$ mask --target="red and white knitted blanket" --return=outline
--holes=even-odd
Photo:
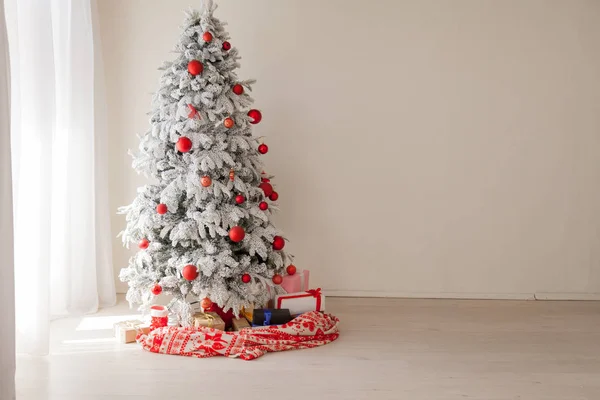
[[[225,332],[211,328],[201,327],[166,327],[155,329],[146,335],[140,334],[137,340],[145,350],[157,353],[205,358],[219,355],[234,358],[240,358],[246,360],[252,360],[270,352],[317,347],[332,342],[339,337],[338,318],[332,315],[315,312],[309,312],[299,316],[287,324],[281,325],[257,328],[245,328],[238,332]]]

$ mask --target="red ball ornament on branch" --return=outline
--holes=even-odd
[[[234,120],[231,118],[229,117],[225,119],[223,123],[226,128],[228,129],[232,128],[235,124]]]
[[[275,191],[273,191],[269,197],[270,200],[273,201],[277,201],[278,199],[278,193]]]
[[[261,182],[270,182],[270,179],[266,178],[261,178]]]
[[[192,146],[192,141],[187,137],[184,136],[179,138],[176,144],[176,146],[177,150],[183,153],[189,152],[191,150]]]
[[[255,109],[251,109],[247,114],[251,119],[250,123],[254,124],[258,124],[262,119],[262,115],[260,111]]]
[[[182,269],[182,274],[183,278],[189,281],[195,280],[197,278],[198,274],[198,268],[194,265],[187,265]]]
[[[285,240],[280,236],[275,236],[273,242],[273,249],[276,250],[281,250],[284,248],[285,244]]]
[[[153,293],[151,294],[158,295],[162,293],[162,287],[160,285],[156,284],[152,287],[151,292]]]
[[[249,283],[251,281],[251,277],[250,275],[246,273],[247,274],[243,274],[241,279],[243,283]]]
[[[203,41],[207,42],[211,42],[213,39],[213,35],[209,32],[204,32],[202,37]]]
[[[287,274],[290,275],[294,275],[297,271],[296,267],[293,265],[289,265],[286,269]]]
[[[263,201],[264,202],[259,203],[259,208],[264,211],[268,209],[268,205],[267,203]]]
[[[283,282],[283,279],[281,275],[277,274],[275,274],[272,278],[272,280],[274,284],[279,285]]]
[[[243,94],[244,90],[243,86],[241,84],[237,84],[233,86],[232,90],[236,95],[240,95]]]
[[[196,60],[191,60],[188,64],[188,71],[191,75],[195,76],[201,74],[203,70],[203,65],[200,61]]]
[[[203,310],[211,307],[213,303],[212,302],[207,296],[206,298],[202,299],[200,304]]]
[[[167,213],[168,209],[167,205],[162,203],[157,206],[156,210],[158,214],[163,215]]]
[[[144,238],[139,242],[138,247],[143,250],[147,249],[149,246],[149,241],[145,238]]]
[[[237,204],[243,204],[245,201],[246,200],[244,196],[240,194],[236,196],[235,200]]]
[[[224,41],[222,46],[223,50],[228,51],[231,49],[231,45],[228,41]]]
[[[230,239],[234,242],[237,243],[241,242],[244,238],[245,236],[245,232],[243,228],[239,226],[235,226],[230,229],[229,234]]]
[[[261,154],[266,154],[268,151],[268,146],[266,144],[262,144],[258,146],[258,152]]]
[[[273,188],[271,184],[267,182],[262,182],[259,186],[263,191],[266,197],[269,197],[273,192]]]
[[[208,176],[203,176],[201,179],[201,184],[203,187],[207,187],[211,185],[212,181],[212,179]]]

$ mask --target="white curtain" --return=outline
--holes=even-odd
[[[3,0],[0,0],[0,302],[3,308],[3,316],[0,325],[0,399],[15,400],[15,336],[14,313],[14,291],[13,242],[11,176],[9,91],[9,76],[8,43],[6,39],[6,35]]]
[[[106,136],[101,62],[95,15],[95,2],[91,0],[5,0],[11,61],[12,141],[13,188],[15,244],[15,280],[17,351],[37,355],[47,354],[49,343],[49,321],[55,317],[95,312],[99,307],[115,304],[116,296],[112,271],[106,173]]]

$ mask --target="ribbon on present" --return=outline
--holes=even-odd
[[[214,324],[215,318],[214,316],[206,313],[200,313],[195,315],[194,316],[194,320],[198,319],[202,321],[206,321],[208,325],[209,328],[213,328]]]
[[[315,297],[316,299],[316,310],[314,311],[321,311],[321,288],[316,288],[318,289],[312,289],[305,292],[305,294],[299,294],[294,296],[290,296],[288,295],[284,297],[279,297],[278,300],[277,304],[277,308],[281,308],[281,306],[282,300],[289,299],[300,298],[311,297]]]
[[[139,320],[125,320],[127,321],[122,321],[117,323],[116,325],[121,329],[134,329],[137,331],[141,331],[141,328],[143,324],[143,322]]]
[[[321,288],[316,288],[318,289],[312,289],[307,291],[307,293],[311,294],[312,296],[316,298],[316,311],[321,311]]]
[[[121,321],[114,324],[114,329],[116,337],[124,343],[129,343],[134,341],[138,338],[148,333],[150,328],[140,320],[128,320],[124,321]],[[135,333],[135,336],[133,336],[129,333]]]
[[[270,310],[266,309],[264,311],[264,317],[263,326],[266,326],[271,325],[271,320],[272,314]]]

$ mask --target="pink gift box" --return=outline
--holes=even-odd
[[[280,286],[288,293],[302,292],[309,289],[309,270],[301,270],[303,271],[298,271],[293,275],[287,275],[283,276],[283,281]]]

